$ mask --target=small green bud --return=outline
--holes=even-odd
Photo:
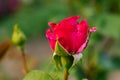
[[[12,40],[13,44],[15,44],[17,46],[23,46],[24,45],[26,41],[26,37],[23,32],[19,29],[17,23],[14,27],[13,35],[12,36]]]

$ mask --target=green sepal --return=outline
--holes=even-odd
[[[72,56],[65,56],[61,57],[61,62],[64,68],[64,69],[68,71],[71,67],[73,65],[74,57]]]
[[[59,70],[62,66],[61,60],[61,56],[55,55],[53,56],[56,66],[56,68]]]
[[[74,59],[73,55],[69,54],[67,50],[57,41],[56,42],[55,51],[53,57],[54,60],[56,65],[56,68],[59,69],[60,69],[63,65],[64,69],[69,70],[73,63]]]
[[[70,56],[70,55],[66,49],[57,41],[56,40],[55,51],[56,55],[63,56]]]

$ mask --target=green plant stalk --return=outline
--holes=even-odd
[[[65,56],[61,57],[61,62],[64,68],[64,80],[68,80],[69,73],[69,69],[70,69],[72,65],[74,60],[73,56]]]
[[[69,73],[68,70],[64,70],[64,80],[68,80]]]
[[[23,65],[24,73],[25,75],[29,72],[26,59],[26,56],[23,48],[21,48],[22,54],[21,54]]]

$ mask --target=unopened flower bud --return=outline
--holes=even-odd
[[[15,44],[17,46],[23,46],[24,45],[26,41],[26,37],[23,32],[19,29],[17,23],[14,27],[13,35],[12,36],[12,40],[13,44]]]

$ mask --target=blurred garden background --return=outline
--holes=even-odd
[[[83,59],[73,66],[74,67],[71,71],[69,78],[69,80],[81,80],[84,78],[88,78],[88,80],[120,80],[120,0],[0,0],[0,80],[22,80],[23,78],[22,61],[21,63],[20,51],[17,50],[13,45],[8,48],[6,52],[2,52],[3,48],[2,43],[11,39],[12,34],[14,25],[17,24],[26,35],[27,39],[27,42],[25,46],[25,51],[27,55],[27,60],[29,67],[29,69],[37,69],[45,71],[54,76],[55,76],[56,69],[55,71],[55,65],[52,60],[52,55],[53,53],[49,46],[48,42],[45,36],[45,32],[48,27],[49,29],[48,22],[56,22],[56,23],[69,16],[74,15],[80,15],[82,20],[83,19],[87,19],[90,25],[90,27],[97,27],[98,29],[95,33],[91,35],[91,37],[90,41],[86,50],[82,52],[83,56]],[[62,79],[58,79],[56,80],[60,80]]]

